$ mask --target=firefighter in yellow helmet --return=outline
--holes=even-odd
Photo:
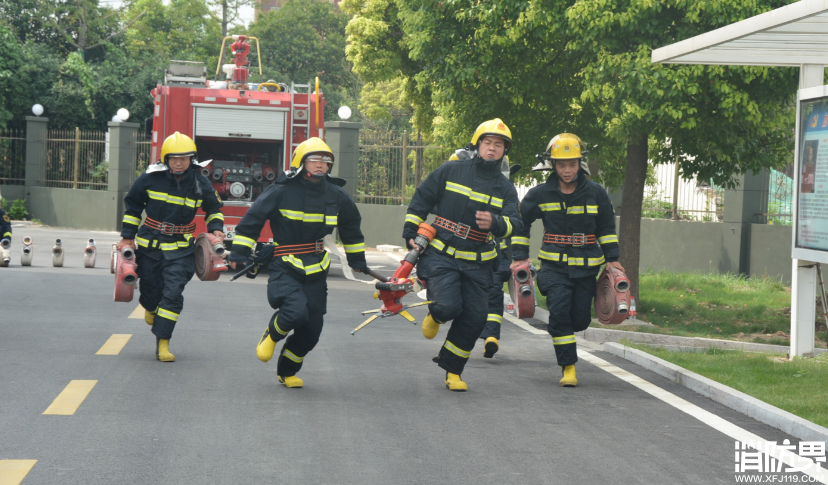
[[[561,386],[572,387],[577,385],[575,366],[577,359],[575,333],[586,329],[590,325],[592,301],[596,293],[596,276],[603,263],[623,270],[618,260],[620,256],[613,208],[606,190],[586,177],[589,173],[586,161],[587,152],[580,138],[570,133],[563,133],[552,138],[534,171],[552,171],[546,182],[531,189],[522,200],[520,207],[523,220],[522,228],[512,237],[512,268],[529,258],[529,241],[531,224],[538,219],[542,220],[544,234],[539,256],[542,265],[538,275],[537,286],[542,294],[546,296],[549,313],[548,329],[551,334],[558,364],[562,371]]]
[[[302,367],[305,358],[318,342],[322,330],[327,298],[326,279],[330,264],[330,258],[324,247],[323,238],[336,228],[343,243],[349,266],[359,272],[367,272],[364,239],[360,229],[361,216],[353,200],[342,187],[346,182],[329,175],[334,163],[334,156],[327,144],[319,138],[311,138],[297,146],[288,170],[259,196],[237,226],[230,261],[234,268],[239,264],[247,264],[265,223],[269,221],[274,243],[269,269],[267,296],[269,304],[276,311],[269,317],[266,328],[256,348],[257,357],[265,363],[272,359],[278,341],[285,341],[278,354],[277,373],[279,382],[290,388],[303,388],[303,380],[296,375]]]
[[[194,243],[195,217],[199,208],[203,208],[207,230],[224,239],[223,226],[222,201],[209,182],[195,167],[202,166],[196,159],[196,144],[186,135],[176,132],[164,140],[159,162],[150,166],[133,184],[124,200],[125,208],[121,233],[122,240],[117,244],[117,248],[128,246],[136,250],[140,295],[139,302],[145,310],[145,322],[152,326],[152,332],[156,337],[156,358],[163,362],[174,362],[175,356],[169,351],[169,341],[183,307],[183,290],[195,273]],[[142,222],[141,216],[145,211],[146,217]]]
[[[422,331],[425,338],[434,339],[442,324],[453,321],[435,362],[446,372],[445,384],[451,391],[466,391],[467,385],[460,376],[487,319],[487,302],[497,258],[495,238],[508,238],[521,224],[516,189],[501,172],[501,164],[512,145],[511,132],[502,120],[494,119],[482,123],[473,134],[470,145],[471,158],[447,162],[435,170],[417,189],[408,208],[402,236],[412,249],[417,228],[432,212],[436,217],[434,224],[437,235],[418,261],[417,272],[427,285],[430,312],[423,322]]]

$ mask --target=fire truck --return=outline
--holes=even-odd
[[[298,145],[310,137],[316,136],[324,139],[324,99],[319,91],[319,78],[312,84],[285,84],[262,80],[261,56],[258,55],[259,83],[251,83],[248,56],[251,48],[250,41],[255,41],[258,54],[260,50],[258,38],[232,34],[224,39],[214,81],[208,80],[204,62],[171,61],[164,80],[151,91],[154,101],[154,112],[145,129],[152,141],[151,160],[157,163],[164,139],[176,131],[188,135],[195,141],[199,161],[211,160],[210,164],[200,168],[224,202],[226,240],[232,241],[236,225],[259,195],[289,166],[291,156]],[[196,234],[206,231],[203,212],[199,211],[196,221]],[[233,64],[223,64],[226,44],[230,40]],[[270,227],[265,225],[259,242],[273,241]]]

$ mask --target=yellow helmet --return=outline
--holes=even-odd
[[[506,124],[501,119],[497,118],[481,123],[474,133],[471,140],[471,146],[478,147],[481,139],[486,136],[495,136],[503,139],[506,141],[506,145],[504,154],[508,153],[512,143],[512,138],[510,130]]]
[[[570,133],[562,133],[552,138],[547,146],[546,151],[551,159],[558,160],[579,159],[586,155],[586,151],[583,150],[583,143],[578,136]]]
[[[192,161],[197,155],[197,149],[193,140],[188,136],[180,133],[176,131],[176,132],[165,139],[162,145],[160,159],[162,163],[167,163],[167,158],[170,156],[191,156]]]
[[[449,157],[449,161],[458,161],[459,159],[457,153],[451,153],[453,154]]]
[[[328,174],[334,165],[334,155],[330,148],[324,141],[317,137],[312,137],[298,145],[292,157],[290,167],[286,174],[287,178],[292,178],[301,172],[305,158],[310,155],[315,154],[323,155],[323,160],[329,164]]]

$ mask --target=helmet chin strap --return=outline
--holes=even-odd
[[[319,181],[324,180],[327,174],[312,174],[309,172],[305,171],[305,175],[307,178],[311,178],[317,181]]]

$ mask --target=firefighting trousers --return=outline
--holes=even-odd
[[[480,334],[485,325],[488,308],[488,297],[492,283],[492,265],[485,263],[468,262],[445,256],[440,253],[432,252],[421,257],[418,264],[418,276],[426,281],[428,298],[432,303],[428,305],[432,317],[441,322],[452,322],[446,339],[440,350],[438,361],[440,367],[451,373],[461,374]]]
[[[587,329],[591,322],[591,310],[593,299],[596,294],[596,278],[592,276],[577,278],[570,278],[567,274],[547,268],[542,268],[538,276],[538,286],[541,293],[546,296],[549,315],[548,331],[552,337],[558,365],[563,366],[573,365],[578,361],[576,349],[576,342],[574,333]]]
[[[136,260],[140,294],[139,301],[142,307],[155,314],[154,324],[151,332],[161,339],[170,339],[182,309],[184,301],[183,292],[186,285],[193,277],[195,269],[195,262],[193,254],[170,260],[162,258],[157,260],[137,251]]]
[[[317,344],[323,328],[323,317],[326,312],[327,294],[326,271],[308,276],[301,275],[290,269],[280,265],[271,265],[267,294],[269,303],[276,311],[268,322],[271,338],[277,341],[286,338],[285,344],[280,352],[277,363],[277,374],[282,377],[293,376],[301,369],[304,358]]]
[[[480,336],[484,340],[489,337],[494,337],[500,339],[501,326],[504,312],[504,297],[503,284],[511,277],[511,271],[497,271],[493,272],[493,282],[488,299],[488,311],[486,324]]]

